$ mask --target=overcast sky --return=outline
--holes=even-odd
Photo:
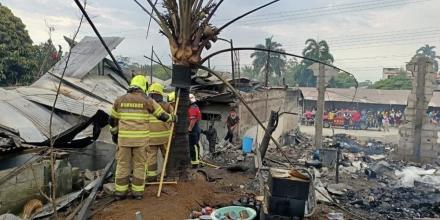
[[[335,65],[352,73],[361,81],[368,79],[375,81],[381,78],[383,67],[403,67],[419,47],[428,44],[440,47],[440,0],[282,0],[239,22],[234,24],[221,33],[220,37],[234,40],[234,46],[254,46],[259,43],[263,43],[265,37],[273,36],[274,40],[282,44],[287,52],[301,54],[306,38],[312,38],[327,41],[336,60]],[[115,51],[116,55],[129,56],[133,62],[145,63],[147,62],[142,56],[150,53],[153,45],[162,61],[170,63],[167,39],[158,33],[158,26],[153,23],[147,40],[146,37],[148,17],[132,0],[87,0],[87,10],[103,36],[121,36],[125,38]],[[72,36],[79,22],[80,12],[72,0],[0,0],[2,4],[10,8],[16,16],[20,17],[26,26],[35,44],[48,40],[47,25],[55,27],[52,37],[55,44],[60,44],[67,50],[63,35]],[[213,20],[214,25],[220,26],[232,18],[270,0],[225,0]],[[229,54],[225,54],[215,58],[211,64],[218,70],[230,70]],[[88,24],[84,23],[79,36],[95,36]],[[248,53],[242,52],[239,57],[241,66],[252,63]],[[224,42],[218,41],[206,54],[229,46]],[[139,0],[142,4],[147,4],[145,0]]]

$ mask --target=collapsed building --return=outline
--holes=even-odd
[[[114,65],[110,60],[106,59],[107,53],[97,37],[85,37],[72,48],[71,53],[63,58],[51,69],[35,82],[29,86],[0,89],[1,96],[0,101],[0,158],[4,162],[0,174],[1,180],[0,201],[9,201],[0,205],[1,214],[22,206],[29,198],[39,194],[39,186],[47,186],[49,181],[48,172],[49,164],[42,162],[42,158],[35,153],[27,154],[10,154],[30,148],[43,148],[50,145],[51,140],[56,148],[83,148],[97,140],[103,127],[107,125],[108,117],[106,112],[110,109],[114,99],[125,93],[128,86],[126,79],[130,77],[128,71],[124,71],[123,75],[119,73]],[[62,177],[71,183],[71,170],[71,165],[64,161],[59,161],[59,169],[64,171]],[[110,49],[114,49],[122,42],[123,38],[117,37],[106,37],[104,39]],[[17,173],[15,177],[11,179],[11,171],[29,161],[35,163],[28,169],[24,169]],[[49,130],[52,106],[57,96],[58,85],[60,87],[58,97],[52,117],[52,131]],[[60,195],[67,193],[71,187],[66,187]],[[12,194],[17,195],[11,198]],[[82,162],[87,164],[87,160]]]
[[[261,143],[265,132],[253,117],[252,115],[227,87],[223,82],[212,76],[208,77],[196,77],[193,81],[192,91],[198,99],[198,104],[202,113],[202,118],[201,125],[202,129],[208,129],[210,122],[213,123],[219,138],[223,138],[227,134],[226,124],[226,120],[231,109],[235,109],[240,119],[240,122],[234,136],[238,139],[245,136],[250,137],[258,144]],[[228,79],[229,83],[237,89],[246,102],[262,122],[267,124],[272,111],[279,112],[279,124],[273,134],[275,138],[280,140],[297,128],[301,113],[303,96],[301,90],[296,88],[278,87],[271,87],[269,88],[263,87],[259,82],[243,77],[242,78]]]
[[[100,128],[106,125],[107,112],[111,107],[113,100],[118,96],[124,94],[129,85],[124,78],[129,78],[128,74],[121,75],[110,61],[106,59],[107,53],[101,45],[98,38],[86,37],[73,47],[68,60],[68,64],[66,66],[66,58],[59,61],[54,67],[35,82],[29,86],[7,89],[1,89],[2,97],[0,101],[1,111],[0,124],[5,133],[14,134],[20,141],[0,146],[3,151],[10,150],[19,147],[21,143],[39,146],[48,146],[50,137],[56,139],[54,146],[61,147],[79,147],[88,145],[99,136]],[[105,38],[106,43],[113,49],[122,42],[123,38],[115,37]],[[49,122],[52,106],[57,95],[58,85],[60,87],[52,124],[52,131],[49,131]]]

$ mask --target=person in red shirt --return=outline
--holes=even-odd
[[[197,100],[193,94],[190,94],[189,97],[191,104],[188,110],[188,117],[189,125],[188,129],[189,137],[189,147],[191,160],[191,164],[193,167],[197,167],[200,163],[199,159],[200,151],[199,141],[200,137],[201,129],[199,125],[199,121],[201,120],[201,113],[199,108],[196,103]]]
[[[352,114],[353,128],[355,130],[360,130],[360,124],[361,116],[360,112],[356,110],[356,112],[355,110]]]
[[[313,113],[309,110],[307,110],[304,115],[306,120],[306,125],[310,125],[313,121]]]

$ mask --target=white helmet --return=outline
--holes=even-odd
[[[189,94],[189,99],[191,103],[195,103],[197,101],[195,96],[193,95],[195,94]]]

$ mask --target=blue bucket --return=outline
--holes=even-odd
[[[247,136],[243,137],[242,146],[242,151],[245,153],[250,153],[252,152],[253,142],[253,138],[249,137],[245,137]]]

